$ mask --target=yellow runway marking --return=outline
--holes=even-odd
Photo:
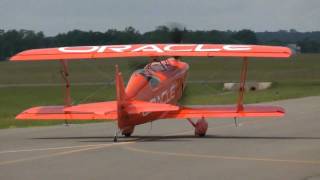
[[[48,148],[44,148],[28,149],[14,150],[0,151],[0,154],[13,153],[26,152],[43,151],[57,150],[70,149],[80,148],[93,147],[104,145],[108,145],[104,143],[105,144],[93,144],[87,145],[71,146],[54,147]]]
[[[35,160],[45,158],[55,157],[58,156],[72,154],[74,153],[86,151],[99,149],[109,147],[124,145],[134,143],[137,141],[133,141],[131,142],[122,142],[109,144],[99,145],[93,147],[83,148],[75,150],[65,151],[57,153],[46,155],[32,157],[28,158],[24,158],[15,160],[7,161],[0,162],[0,166],[3,165],[12,164],[22,162]]]
[[[276,159],[266,158],[246,157],[231,156],[211,155],[202,154],[184,153],[166,152],[160,151],[156,151],[141,149],[128,146],[124,147],[122,148],[124,148],[131,151],[143,153],[155,154],[159,155],[176,156],[184,157],[197,158],[214,159],[233,160],[252,161],[261,161],[268,162],[287,163],[303,164],[307,164],[312,165],[310,164],[316,165],[320,165],[320,161],[314,161],[300,160],[296,160]]]
[[[71,154],[81,152],[92,150],[100,149],[104,148],[117,146],[124,145],[133,144],[139,142],[147,140],[145,139],[137,139],[127,142],[122,142],[107,144],[86,145],[82,146],[75,146],[63,147],[49,148],[29,149],[23,150],[3,151],[3,153],[16,152],[26,152],[39,151],[54,150],[69,149],[76,148],[80,147],[81,149],[66,151],[61,152],[47,155],[37,156],[28,158],[24,158],[15,160],[12,160],[0,162],[0,167],[1,165],[5,165],[12,164],[22,162],[36,160],[46,158],[56,157],[59,156]],[[177,133],[172,134],[170,135],[175,135],[184,134],[188,132],[190,132],[190,130],[186,131],[184,131]],[[87,147],[88,148],[83,148],[83,147]]]
[[[25,158],[14,160],[0,162],[0,166],[5,165],[34,160],[46,158],[55,157],[70,154],[81,152],[98,149],[123,145],[133,144],[139,142],[150,140],[151,139],[137,139],[127,142],[121,142],[109,144],[100,144],[90,145],[74,146],[58,147],[48,148],[28,149],[18,150],[0,151],[0,154],[11,153],[28,152],[39,151],[60,150],[67,149],[82,148],[80,149],[65,151],[61,152],[47,155],[38,156],[27,158]],[[177,133],[173,133],[165,136],[163,137],[169,136],[180,135],[192,132],[195,130],[185,130]],[[233,126],[233,124],[225,124],[218,126],[214,126],[214,129],[228,127]],[[251,121],[250,125],[252,123],[253,123],[261,121],[262,120],[257,120],[255,121]],[[247,124],[246,122],[242,122],[242,124]],[[132,151],[132,147],[127,147],[131,148]]]
[[[154,154],[161,155],[176,156],[185,157],[196,158],[217,159],[232,160],[253,161],[271,162],[280,163],[291,163],[295,164],[316,165],[320,165],[320,161],[297,160],[279,159],[266,158],[252,157],[231,156],[213,155],[200,154],[186,153],[167,152],[161,151],[157,151],[147,150],[140,148],[135,148],[131,146],[126,146],[122,148],[132,151],[136,152]],[[245,121],[240,124],[251,125],[256,124],[260,122],[269,121],[273,121],[276,119],[270,120],[263,120],[259,119],[257,120]],[[218,126],[214,126],[212,129],[216,129],[230,127],[234,126],[234,124],[225,124]],[[186,133],[181,133],[181,134],[185,134]],[[211,129],[210,128],[207,129],[209,130]],[[175,135],[179,135],[179,134],[175,134]],[[167,136],[171,136],[173,135],[169,135]]]

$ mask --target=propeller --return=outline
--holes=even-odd
[[[172,43],[174,43],[179,44],[183,42],[183,39],[186,32],[186,27],[179,23],[169,23],[168,26],[170,34],[170,39]],[[178,57],[173,57],[176,59],[180,59],[180,57],[176,56]]]
[[[176,23],[171,23],[169,24],[168,25],[168,26],[170,34],[170,39],[172,43],[178,43],[176,44],[182,43],[183,39],[184,36],[186,32],[186,28],[182,24]]]

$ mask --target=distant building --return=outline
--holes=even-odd
[[[287,47],[288,47],[292,50],[293,54],[297,54],[301,53],[301,47],[296,44],[288,44]]]

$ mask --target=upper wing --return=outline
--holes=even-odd
[[[288,47],[272,46],[246,45],[233,45],[211,44],[136,44],[132,45],[116,45],[94,46],[65,47],[27,50],[19,53],[9,59],[15,61],[44,60],[61,60],[84,59],[98,59],[103,58],[126,57],[140,57],[147,56],[145,57],[181,56],[216,57],[220,56],[225,57],[260,57],[285,58],[291,56],[291,51]]]
[[[248,117],[281,117],[285,114],[285,110],[281,107],[275,106],[269,106],[251,105],[247,105],[243,107],[243,110],[239,111],[237,110],[237,106],[209,106],[187,107],[183,107],[178,111],[172,111],[165,114],[162,118],[175,118],[179,119],[192,118],[225,118]]]

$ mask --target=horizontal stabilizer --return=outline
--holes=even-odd
[[[154,103],[142,101],[132,100],[134,101],[130,101],[128,105],[126,106],[127,110],[125,110],[129,113],[134,114],[146,112],[154,112],[175,111],[179,110],[180,107],[178,106],[168,104]]]
[[[179,111],[171,112],[167,113],[164,118],[175,118],[179,119],[192,118],[225,118],[246,117],[280,117],[284,115],[285,113],[284,109],[282,107],[274,106],[266,106],[250,105],[246,105],[248,106],[244,106],[243,110],[239,112],[237,111],[237,107],[235,106],[211,106],[185,107],[181,107]]]
[[[136,114],[144,112],[152,112],[171,111],[177,111],[180,107],[168,104],[153,103],[142,101],[138,101],[134,100],[132,101],[127,101],[124,106],[125,106],[125,111],[130,114]],[[98,114],[104,114],[112,112],[116,112],[117,108],[116,103],[116,101],[111,101],[109,102],[92,103],[86,104],[82,104],[65,108],[64,110],[67,112],[82,112]]]
[[[110,101],[108,102],[99,102],[95,103],[81,104],[64,108],[64,112],[73,113],[87,113],[100,114],[102,115],[107,113],[116,112],[117,108],[116,103],[116,101]]]
[[[32,120],[36,119],[53,120],[65,119],[72,120],[72,119],[77,120],[91,120],[89,119],[96,120],[117,120],[117,108],[116,101],[110,101],[108,102],[91,103],[85,104],[81,104],[74,106],[67,107],[61,106],[48,106],[34,107],[24,111],[15,118],[18,119],[28,119]],[[179,110],[179,107],[174,105],[166,104],[153,103],[142,101],[127,101],[124,107],[126,112],[130,114],[136,114],[146,112],[150,112],[175,111]]]

